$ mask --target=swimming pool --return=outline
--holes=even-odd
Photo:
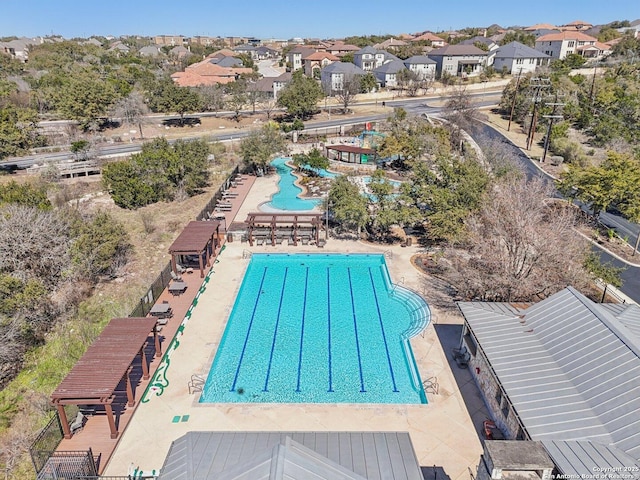
[[[270,163],[276,168],[277,173],[280,177],[278,184],[278,192],[272,196],[271,201],[266,204],[267,209],[273,209],[291,211],[306,211],[311,210],[318,206],[322,201],[322,199],[304,199],[299,197],[303,190],[295,184],[296,177],[293,173],[293,169],[286,164],[287,158],[277,158]]]
[[[199,402],[320,403],[427,403],[408,339],[417,334],[426,326],[430,318],[428,306],[421,297],[406,289],[391,284],[384,256],[363,254],[340,255],[336,254],[254,254],[249,264]]]
[[[263,210],[304,211],[312,210],[322,203],[322,198],[300,198],[299,196],[303,189],[294,184],[297,178],[293,173],[293,169],[285,163],[290,159],[281,157],[273,160],[270,164],[275,167],[276,171],[279,176],[278,185],[278,192],[272,196],[271,201],[265,204]],[[327,178],[335,178],[339,174],[322,169],[315,171],[319,176]],[[372,181],[370,176],[356,177],[357,178],[362,178],[363,186],[368,184]],[[400,181],[388,180],[396,188],[400,185]],[[375,196],[369,193],[365,193],[371,200],[376,201]]]

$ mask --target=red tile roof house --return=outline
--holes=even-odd
[[[579,47],[583,47],[589,45],[595,45],[598,39],[577,31],[564,31],[559,33],[552,33],[538,37],[535,44],[535,49],[544,53],[555,59],[563,60],[568,54],[580,53]]]
[[[327,52],[318,51],[302,57],[303,69],[306,76],[319,79],[321,70],[332,63],[341,60],[336,56]]]
[[[171,77],[177,85],[185,87],[192,87],[204,85],[225,84],[234,82],[239,75],[244,74],[249,74],[253,72],[252,68],[224,67],[212,63],[212,59],[206,59],[198,63],[190,65],[182,72],[177,72],[171,75]]]

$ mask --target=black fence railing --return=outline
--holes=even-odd
[[[40,472],[51,455],[60,443],[64,435],[59,416],[56,410],[47,424],[39,433],[33,442],[30,448],[30,455],[36,472]]]
[[[90,478],[94,478],[98,476],[97,466],[91,449],[84,451],[58,451],[51,453],[44,465],[37,475],[37,480],[66,480]]]

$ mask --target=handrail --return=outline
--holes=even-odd
[[[242,258],[244,259],[248,259],[252,258],[253,253],[251,251],[244,249],[242,253]]]

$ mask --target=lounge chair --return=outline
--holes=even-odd
[[[175,281],[182,281],[182,276],[176,273],[172,270],[170,272],[171,278]]]
[[[185,267],[179,264],[176,264],[176,268],[179,274],[186,273],[188,274],[193,273],[193,268],[191,267]]]
[[[325,246],[326,242],[326,240],[321,238],[322,239],[318,239],[317,245],[319,248],[323,248]]]
[[[301,238],[302,244],[303,245],[309,245],[310,239],[308,236],[304,236]]]
[[[453,356],[454,360],[458,366],[458,367],[463,368],[467,368],[468,364],[471,359],[471,355],[464,346],[460,348],[453,348]]]
[[[71,433],[74,434],[77,432],[82,430],[86,422],[87,418],[83,413],[79,411],[77,414],[76,418],[74,420],[69,426]]]

